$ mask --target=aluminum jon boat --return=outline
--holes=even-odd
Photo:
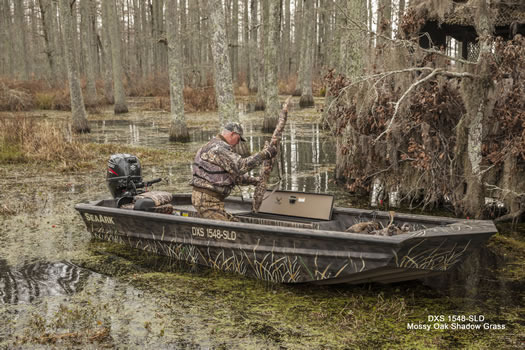
[[[251,212],[251,201],[238,198],[228,198],[225,203],[226,210],[238,218],[240,222],[227,222],[198,218],[191,204],[191,194],[172,194],[171,204],[174,211],[170,214],[120,208],[116,199],[101,200],[75,206],[93,237],[122,244],[179,260],[279,283],[305,283],[327,284],[346,283],[355,284],[373,282],[390,283],[421,278],[448,271],[461,264],[469,253],[484,244],[497,230],[492,221],[471,220],[334,207],[332,195],[284,191],[276,191],[267,195],[258,213]],[[388,226],[403,227],[403,233],[390,236],[379,236],[374,234],[345,232],[350,226],[372,222],[384,231]]]

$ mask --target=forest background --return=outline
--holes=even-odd
[[[102,104],[114,104],[114,113],[127,113],[128,96],[157,96],[159,106],[169,107],[171,121],[170,140],[188,141],[185,111],[218,109],[220,123],[239,120],[234,96],[255,94],[257,108],[265,110],[263,130],[273,130],[280,105],[278,94],[301,95],[300,107],[313,106],[313,95],[326,96],[322,116],[325,125],[337,139],[336,177],[349,191],[366,194],[379,185],[387,196],[394,193],[411,207],[450,206],[456,214],[474,217],[493,217],[497,214],[485,205],[488,198],[500,201],[507,208],[501,221],[519,219],[525,211],[525,85],[521,76],[525,66],[525,49],[519,26],[523,22],[524,4],[514,0],[448,0],[444,1],[426,0],[211,0],[207,1],[123,0],[0,0],[0,110],[60,109],[72,111],[71,130],[78,133],[89,132],[86,110],[94,110]],[[14,143],[21,141],[11,121],[2,119],[2,143],[4,152]],[[454,21],[459,30],[438,40],[425,30],[427,23],[438,22],[440,29]],[[474,33],[473,37],[458,37],[458,33]],[[3,157],[6,162],[13,159],[12,154]],[[502,13],[511,16],[502,22]]]

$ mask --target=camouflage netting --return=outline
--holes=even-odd
[[[464,2],[457,2],[450,0],[413,0],[409,11],[413,13],[417,19],[423,19],[423,21],[417,21],[418,26],[409,28],[404,26],[405,33],[410,34],[417,33],[418,29],[423,25],[425,21],[436,21],[440,24],[445,23],[450,25],[473,26],[476,16],[476,6],[472,5],[477,1],[471,0]],[[521,23],[525,23],[525,2],[521,0],[496,0],[490,2],[490,9],[493,25],[498,26],[507,26],[514,22]]]
[[[369,193],[375,180],[380,180],[384,187],[385,195],[395,190],[406,204],[432,206],[450,203],[458,214],[469,214],[460,206],[465,196],[465,155],[468,135],[464,133],[467,112],[472,103],[471,94],[477,84],[464,84],[469,78],[459,78],[444,74],[431,77],[411,89],[399,106],[395,119],[389,127],[397,102],[414,83],[427,78],[436,67],[457,73],[457,69],[448,65],[449,61],[438,55],[431,55],[427,52],[408,49],[397,49],[389,58],[394,59],[385,65],[391,69],[366,77],[361,77],[351,80],[331,72],[326,77],[330,95],[337,97],[328,108],[326,121],[337,140],[337,176],[346,184],[348,191]],[[493,42],[494,54],[487,58],[489,79],[480,81],[490,92],[486,105],[487,111],[483,119],[481,162],[485,195],[495,197],[503,201],[510,212],[520,212],[525,206],[525,81],[522,76],[525,71],[525,39],[519,35],[509,42],[499,38]],[[486,216],[494,213],[486,212]]]

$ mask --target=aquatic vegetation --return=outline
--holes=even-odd
[[[511,237],[509,237],[499,234],[492,239],[489,246],[492,250],[504,259],[506,263],[505,268],[501,271],[509,282],[512,281],[520,282],[525,280],[525,241],[522,239],[518,239]]]
[[[54,109],[55,103],[55,97],[53,94],[45,93],[36,93],[35,96],[35,103],[38,109],[49,110]]]
[[[194,152],[171,151],[118,144],[83,143],[81,138],[74,138],[65,124],[56,125],[46,121],[38,121],[21,117],[0,119],[0,141],[2,145],[0,153],[0,160],[4,163],[30,163],[47,167],[53,164],[56,170],[69,173],[89,169],[100,168],[100,164],[106,161],[109,156],[114,153],[129,153],[137,155],[143,161],[147,163],[157,163],[191,161]]]
[[[205,320],[194,336],[199,342],[212,333],[216,345],[223,343],[232,344],[255,338],[263,341],[266,347],[313,348],[423,348],[464,347],[481,348],[503,344],[512,345],[522,330],[519,317],[508,315],[503,320],[496,309],[485,307],[486,303],[492,305],[493,301],[476,301],[476,306],[461,307],[462,301],[455,298],[450,298],[433,289],[416,282],[387,286],[376,285],[319,287],[311,285],[288,285],[272,284],[240,277],[170,260],[118,245],[96,241],[91,244],[93,255],[87,260],[80,259],[76,262],[83,267],[112,276],[137,288],[151,293],[151,297],[174,314],[189,309],[193,318]],[[491,323],[505,323],[508,330],[500,333],[472,330],[460,330],[453,332],[436,329],[418,331],[407,329],[407,324],[411,322],[434,325],[427,319],[432,315],[481,314]],[[182,335],[185,327],[196,325],[183,317],[171,331]]]
[[[54,161],[62,163],[66,163],[71,162],[77,159],[82,159],[86,157],[84,146],[80,143],[72,140],[66,125],[55,126],[47,121],[40,121],[29,118],[25,118],[21,116],[13,118],[4,118],[0,119],[0,137],[7,150],[17,150],[21,154],[16,158],[10,157],[11,162],[17,161],[22,162],[32,161],[35,162],[45,162]]]
[[[20,83],[11,82],[2,80],[0,83],[0,110],[15,111],[27,110],[33,108],[33,100],[31,95],[26,88],[22,87]]]
[[[0,142],[0,163],[22,163],[26,161],[26,159],[22,151],[20,146],[15,144],[16,145],[8,144],[4,139],[3,142]]]

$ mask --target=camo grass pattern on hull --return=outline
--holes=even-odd
[[[115,242],[156,254],[165,256],[192,264],[198,264],[225,271],[232,272],[278,283],[294,283],[312,281],[320,281],[328,279],[345,277],[386,266],[386,261],[379,262],[375,259],[368,259],[361,254],[359,257],[335,257],[328,262],[320,258],[321,254],[313,256],[303,256],[296,254],[289,254],[275,253],[275,244],[271,252],[258,250],[260,241],[251,249],[235,248],[231,249],[209,246],[203,246],[200,240],[198,245],[191,239],[182,242],[168,241],[164,239],[164,231],[156,235],[151,232],[151,238],[138,238],[120,234],[117,230],[109,231],[103,227],[94,228],[92,224],[91,231],[93,236],[98,239]],[[399,268],[417,268],[421,269],[443,271],[448,269],[457,262],[467,247],[456,247],[452,249],[434,249],[427,252],[416,251],[416,245],[408,253],[399,258],[394,251],[395,266]]]

